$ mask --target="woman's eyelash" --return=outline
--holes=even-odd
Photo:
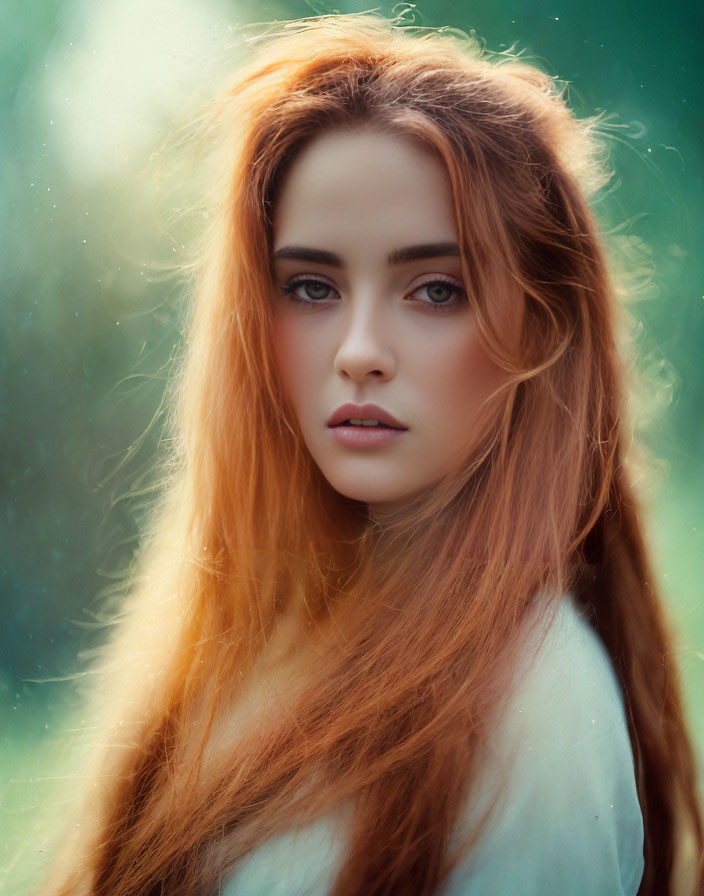
[[[408,295],[412,295],[422,289],[427,289],[438,286],[446,289],[450,292],[451,296],[448,301],[440,302],[435,302],[430,299],[421,303],[430,307],[434,310],[441,310],[449,308],[455,308],[459,304],[464,304],[467,299],[466,292],[464,288],[452,280],[437,277],[424,282],[416,286]]]
[[[322,287],[327,289],[336,294],[336,291],[332,285],[323,280],[309,277],[303,277],[301,278],[293,279],[284,284],[281,288],[283,293],[289,296],[293,301],[297,301],[306,304],[314,304],[318,302],[326,301],[330,296],[321,297],[316,299],[312,297],[303,298],[295,294],[298,287],[305,286]]]
[[[281,286],[282,293],[290,297],[294,301],[304,304],[314,304],[324,302],[339,294],[331,284],[324,280],[312,277],[300,277],[290,280]],[[420,300],[420,304],[439,311],[455,307],[467,301],[466,291],[463,287],[452,280],[436,277],[417,285],[405,295],[412,296],[420,290],[435,287],[441,287],[449,291],[450,296],[447,301],[435,302],[430,298],[426,301]],[[309,287],[327,290],[328,294],[316,297],[309,295],[305,297],[299,296],[296,291],[302,287]]]

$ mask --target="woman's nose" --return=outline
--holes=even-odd
[[[339,375],[360,382],[369,379],[389,379],[394,375],[396,368],[396,360],[391,344],[391,329],[381,310],[370,307],[370,303],[364,303],[357,307],[351,306],[346,317],[344,329],[334,362],[335,372]]]

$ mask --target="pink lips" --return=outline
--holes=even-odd
[[[406,428],[388,412],[378,406],[371,404],[358,405],[350,403],[346,403],[337,409],[330,418],[327,423],[328,427],[335,427],[347,420],[356,419],[376,420],[396,430],[405,430]]]
[[[355,448],[371,448],[385,445],[398,439],[407,429],[390,414],[378,406],[371,404],[357,405],[349,403],[343,405],[334,412],[327,424],[337,442],[343,446]],[[351,419],[376,420],[385,426],[343,425]]]

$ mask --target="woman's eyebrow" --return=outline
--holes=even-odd
[[[415,261],[441,257],[458,257],[460,254],[458,244],[451,242],[442,242],[438,243],[421,244],[392,251],[388,257],[388,265],[402,264]]]
[[[457,244],[452,242],[421,244],[393,250],[386,259],[389,265],[397,265],[415,261],[441,257],[458,257],[460,253]],[[303,261],[342,268],[344,264],[340,256],[329,251],[299,246],[284,246],[273,253],[273,261],[284,259]]]

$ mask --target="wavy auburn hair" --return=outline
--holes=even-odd
[[[81,808],[81,827],[61,839],[43,893],[135,896],[213,893],[228,868],[269,835],[345,806],[350,820],[345,859],[331,891],[335,896],[436,893],[457,859],[450,838],[481,771],[475,759],[491,713],[501,699],[532,608],[547,617],[567,590],[574,592],[608,650],[624,695],[645,829],[645,872],[640,894],[670,895],[681,842],[701,856],[703,837],[692,750],[684,723],[672,643],[655,586],[624,459],[623,378],[614,338],[615,300],[597,228],[586,197],[606,183],[596,122],[572,116],[553,80],[512,56],[490,60],[468,40],[444,33],[412,33],[379,17],[330,16],[286,26],[264,37],[254,61],[240,72],[211,115],[207,135],[215,138],[211,223],[200,254],[184,362],[173,382],[173,445],[168,486],[155,509],[119,623],[103,657],[96,690],[98,747]],[[272,217],[282,179],[296,153],[325,129],[371,127],[403,135],[433,151],[449,173],[467,294],[488,351],[506,375],[488,404],[480,438],[460,470],[418,498],[410,512],[382,522],[332,490],[309,456],[276,377],[271,345]],[[507,319],[520,313],[520,338],[508,339]]]

